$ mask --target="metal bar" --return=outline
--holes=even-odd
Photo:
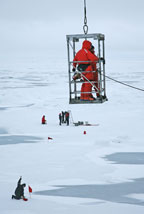
[[[100,86],[99,84],[100,92],[100,96],[101,94],[102,88],[102,84],[101,71],[101,61],[99,61],[99,67],[100,81],[99,82]],[[98,57],[101,58],[101,53],[100,40],[98,40]]]
[[[89,92],[85,92],[77,91],[77,93],[82,94],[87,94],[90,93],[88,94],[95,93],[97,92],[95,91]],[[71,92],[71,94],[75,94],[75,92]]]
[[[67,38],[70,38],[68,39],[73,40],[73,38],[78,39],[92,38],[95,39],[104,39],[104,34],[77,34],[73,35],[67,35]]]
[[[75,56],[75,41],[73,39],[73,60]],[[75,83],[74,85],[75,97],[76,100],[77,96],[76,90],[77,92],[76,82]]]
[[[93,71],[80,71],[78,72],[85,73],[94,72],[92,73],[98,72],[99,74],[100,70],[98,68],[96,72],[95,70]],[[71,71],[69,72],[73,74],[75,72]],[[103,72],[103,70],[100,71]]]
[[[69,40],[67,37],[67,45],[68,59],[68,67],[69,81],[69,102],[71,102],[71,82],[70,84],[71,79],[70,66],[70,62],[69,64],[70,60],[70,55],[69,44]]]
[[[72,79],[71,84],[75,84],[73,83],[76,82],[76,84],[83,83],[88,83],[90,82],[80,81],[73,81]],[[98,83],[100,81],[91,81],[91,83]],[[104,81],[103,79],[102,82]]]
[[[105,61],[103,63],[103,72],[104,86],[104,95],[106,98],[106,88],[105,75]],[[105,60],[105,48],[104,39],[103,42],[103,59]]]
[[[99,89],[93,84],[91,82],[88,78],[81,73],[81,74],[83,77],[84,78],[97,90],[99,93]]]
[[[91,63],[91,61],[70,61],[70,63],[80,63],[84,62]],[[97,63],[99,62],[97,61],[92,61]]]

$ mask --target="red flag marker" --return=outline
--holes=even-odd
[[[27,198],[23,198],[24,201],[28,201],[28,199]]]
[[[86,134],[86,132],[85,130],[83,134],[87,135]]]
[[[49,137],[48,136],[48,140],[53,140],[53,138]]]
[[[32,189],[29,185],[28,187],[29,193],[32,193]]]

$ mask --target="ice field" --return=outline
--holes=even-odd
[[[144,17],[144,0],[123,1],[103,0],[99,1],[93,0],[87,0],[87,14],[88,34],[100,33],[105,35],[105,45],[106,75],[116,80],[143,90],[137,90],[123,85],[106,78],[106,94],[109,100],[101,104],[69,104],[69,86],[66,35],[83,34],[84,20],[84,0],[67,1],[47,0],[1,0],[0,5],[0,134],[0,214],[123,214],[144,214],[144,209],[144,45],[143,41],[144,35],[143,23]],[[25,194],[28,201],[12,199],[18,180],[22,175],[22,183],[26,183]],[[59,126],[59,115],[61,111],[71,111],[70,125]],[[88,122],[97,126],[74,126],[73,122],[79,121]],[[46,125],[41,125],[41,119],[44,114],[47,121]],[[81,48],[81,43],[76,42],[76,52]],[[98,53],[96,42],[94,39],[95,53]],[[28,191],[28,186],[32,187],[32,195]]]
[[[42,55],[38,55],[1,56],[2,62],[0,66],[0,138],[0,190],[0,211],[2,214],[19,213],[25,214],[40,213],[86,213],[136,213],[144,213],[144,149],[143,145],[144,135],[143,129],[144,113],[144,92],[129,88],[109,80],[106,83],[108,102],[101,104],[86,104],[68,105],[68,84],[67,61],[66,54],[55,57],[55,54],[49,56],[48,53]],[[143,88],[144,75],[143,70],[144,63],[142,54],[137,57],[137,59],[128,53],[126,56],[113,57],[108,55],[106,62],[106,74],[116,79],[137,87]],[[90,123],[100,125],[87,127],[82,126],[74,127],[71,120],[70,126],[59,126],[58,115],[63,110],[71,110],[74,121],[87,121]],[[19,175],[23,177],[23,182],[32,187],[33,191],[30,199],[27,186],[25,189],[25,195],[29,198],[28,202],[12,200],[11,196],[14,192]],[[44,113],[46,115],[47,125],[41,125],[41,118]],[[47,140],[51,136],[54,140]],[[82,134],[86,130],[86,135]]]

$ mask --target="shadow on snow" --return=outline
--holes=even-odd
[[[32,136],[16,135],[11,135],[7,136],[0,136],[0,145],[16,144],[25,143],[35,143],[39,141],[40,140],[42,140],[42,138]]]
[[[63,185],[53,186],[59,188],[59,189],[40,191],[34,193],[38,195],[51,196],[72,197],[97,199],[112,202],[119,203],[123,203],[144,206],[144,202],[140,200],[128,197],[130,196],[128,195],[135,194],[144,194],[144,178],[139,178],[141,179],[136,179],[131,182],[120,183],[114,184],[104,184],[100,185],[96,184],[86,185]]]

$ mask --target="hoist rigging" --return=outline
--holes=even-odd
[[[84,0],[84,21],[83,30],[84,34],[66,35],[67,40],[68,62],[69,85],[69,103],[73,104],[84,103],[101,103],[107,100],[106,94],[105,79],[105,45],[104,47],[105,35],[98,33],[88,34],[87,13],[86,0]],[[80,40],[82,43],[82,49],[78,51],[77,43],[78,45]],[[97,55],[95,55],[94,48],[95,46],[98,52]]]
[[[88,32],[87,17],[86,14],[86,0],[84,0],[84,24],[83,28],[84,34],[87,34]]]
[[[100,33],[88,34],[88,29],[86,9],[86,0],[84,0],[84,21],[83,30],[84,34],[80,34],[68,35],[66,36],[67,40],[68,63],[69,85],[69,103],[71,104],[98,103],[102,103],[108,100],[106,94],[106,78],[129,87],[139,90],[144,91],[143,89],[137,88],[121,82],[109,77],[105,73],[105,35]],[[82,44],[82,49],[79,50],[78,45],[80,41]],[[96,48],[97,54],[95,55],[94,47]]]

